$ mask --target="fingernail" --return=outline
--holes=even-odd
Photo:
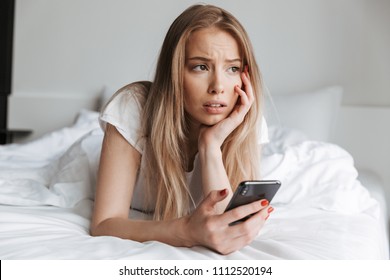
[[[270,206],[267,211],[269,212],[267,213],[270,213],[275,209],[271,206]]]
[[[265,219],[266,221],[268,219],[270,215],[267,215]]]
[[[262,200],[261,202],[261,206],[267,206],[269,204],[268,200]]]
[[[221,196],[225,196],[227,193],[227,189],[222,189],[224,190],[220,190],[219,193]]]

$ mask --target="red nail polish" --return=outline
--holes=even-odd
[[[275,209],[271,206],[270,206],[267,211],[269,212],[267,213],[270,213]]]
[[[222,189],[224,190],[220,190],[219,193],[221,196],[225,196],[227,193],[227,189]]]
[[[262,200],[261,202],[261,206],[267,206],[269,204],[268,200]]]

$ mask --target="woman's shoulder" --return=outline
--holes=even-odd
[[[106,125],[110,124],[115,127],[122,136],[142,154],[143,150],[143,143],[140,141],[142,137],[141,124],[142,114],[147,94],[148,94],[151,82],[137,82],[125,86],[118,90],[109,100],[100,113],[99,122],[104,132],[106,129]]]
[[[108,104],[112,103],[113,99],[114,100],[120,101],[121,104],[125,104],[131,102],[137,102],[142,108],[144,104],[148,93],[152,84],[150,81],[139,81],[127,85],[121,88],[114,94],[113,95],[107,103]]]
[[[133,119],[139,119],[140,115],[143,110],[145,103],[152,82],[142,81],[129,84],[121,88],[114,93],[102,109],[100,113],[100,119],[109,117],[110,119],[114,118],[118,120],[128,121],[130,116]]]
[[[116,92],[118,93],[122,93],[129,94],[137,96],[144,97],[145,98],[150,89],[152,82],[148,81],[139,81],[127,85],[121,88]]]

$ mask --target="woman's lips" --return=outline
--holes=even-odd
[[[209,101],[211,102],[206,102],[203,106],[206,112],[210,114],[220,114],[224,112],[227,108],[227,104],[223,102],[217,101]]]

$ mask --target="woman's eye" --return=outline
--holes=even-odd
[[[207,66],[205,65],[198,65],[194,67],[193,70],[198,71],[206,71],[207,70]]]
[[[228,70],[228,72],[235,73],[239,72],[240,70],[240,68],[238,67],[230,67]]]

